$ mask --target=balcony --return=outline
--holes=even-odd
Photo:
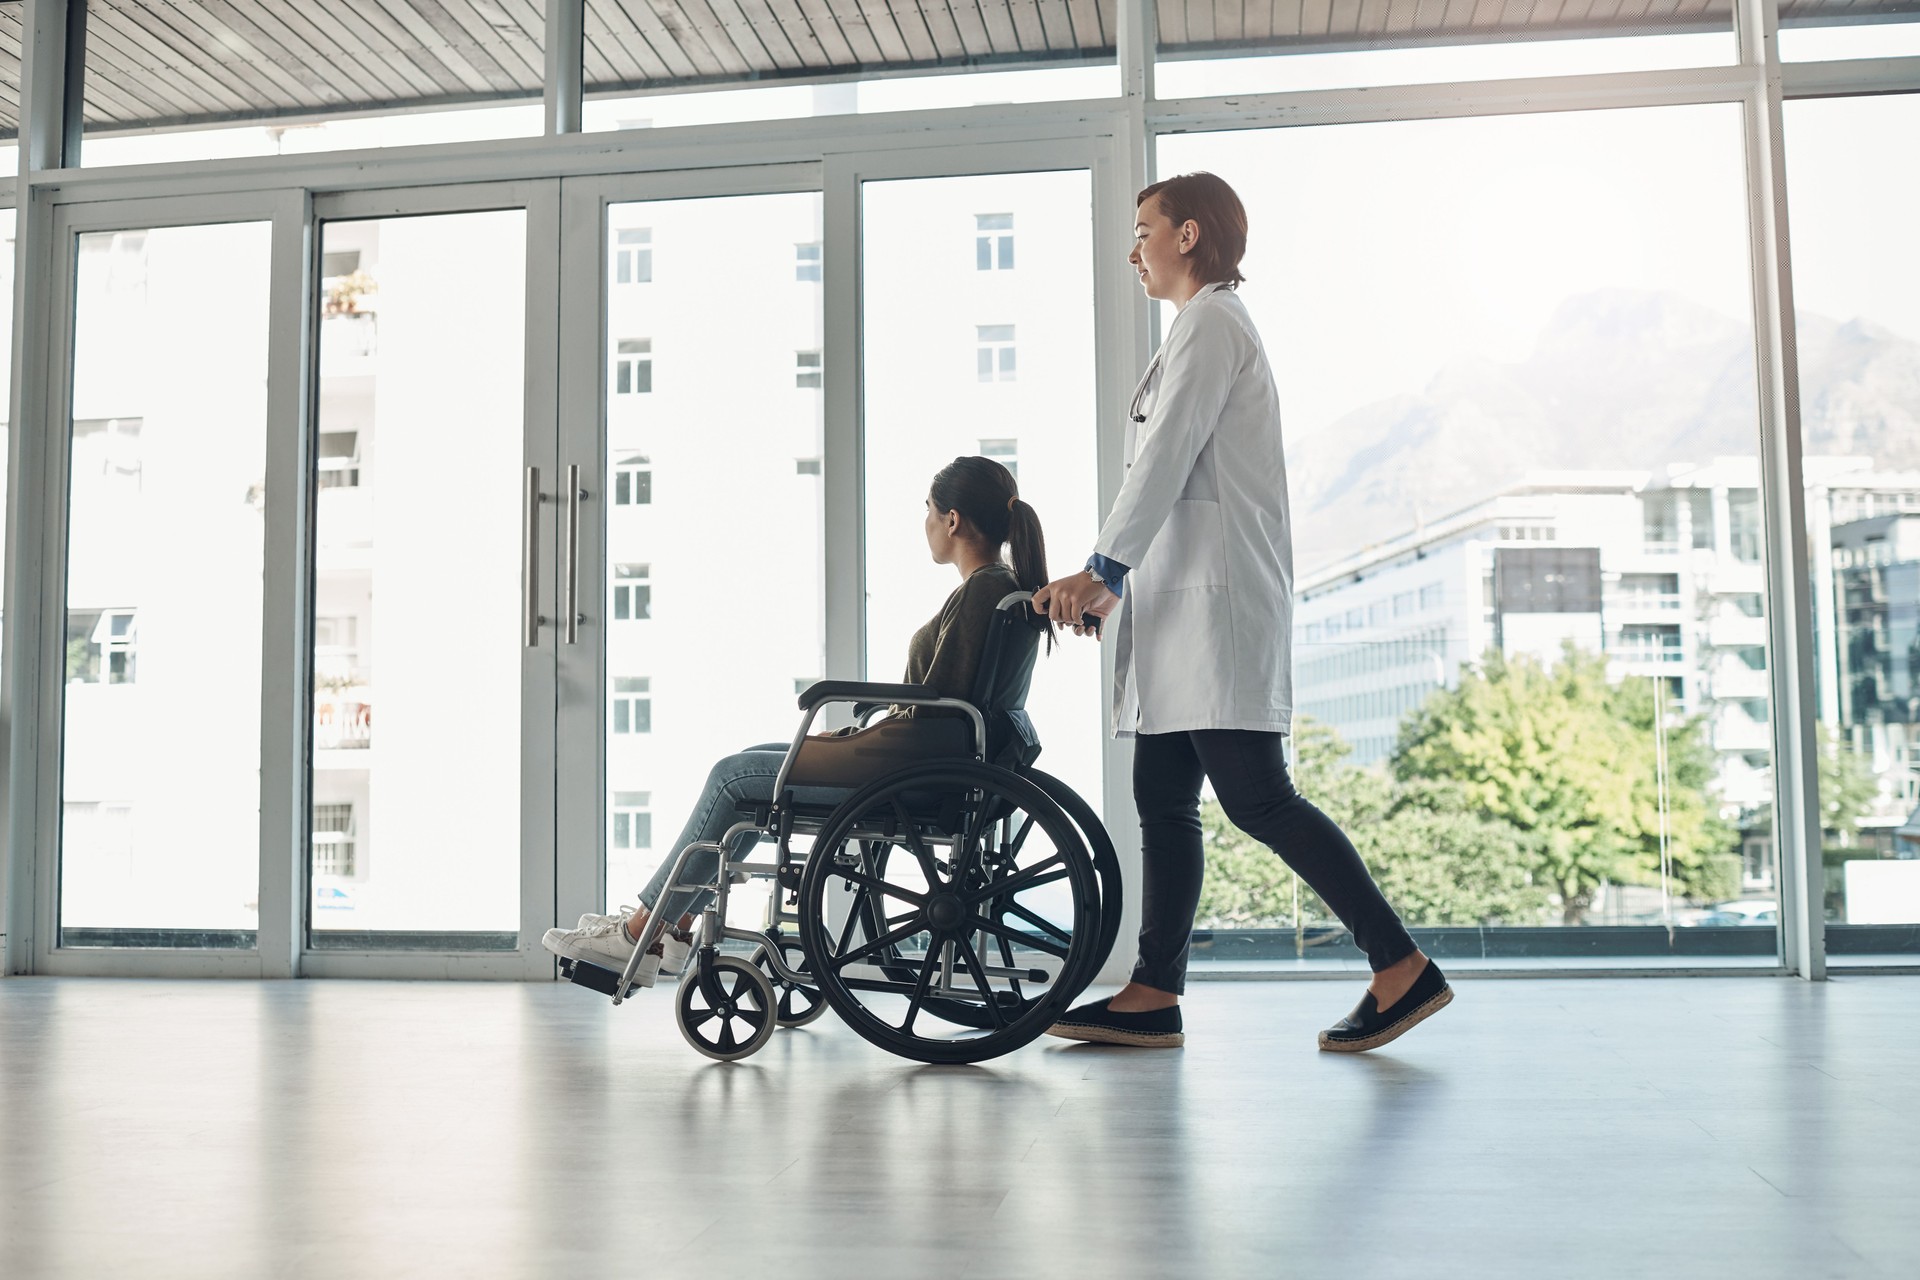
[[[316,751],[351,750],[369,750],[372,745],[371,718],[371,702],[363,699],[369,694],[363,688],[343,695],[323,694],[314,710],[314,746]]]
[[[1736,699],[1764,699],[1769,696],[1770,684],[1767,673],[1763,670],[1755,670],[1740,662],[1723,660],[1715,665],[1710,676],[1710,695],[1716,701]]]
[[[1683,608],[1683,600],[1679,594],[1658,594],[1639,592],[1623,592],[1606,595],[1604,603],[1610,615],[1621,615],[1640,616],[1676,613]]]
[[[372,363],[377,355],[377,317],[371,312],[331,314],[322,318],[320,335],[321,373],[324,377],[365,375],[373,372]]]
[[[1765,618],[1751,617],[1742,614],[1714,617],[1709,624],[1709,643],[1716,648],[1764,646],[1767,642],[1767,626]]]

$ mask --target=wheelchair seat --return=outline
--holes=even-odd
[[[1018,591],[1001,598],[991,619],[979,669],[966,700],[980,711],[986,728],[986,743],[976,744],[972,720],[959,714],[928,714],[929,707],[910,717],[893,715],[847,735],[807,737],[797,754],[788,780],[788,786],[857,788],[895,770],[926,760],[976,758],[1011,769],[1031,764],[1041,751],[1039,740],[1024,706],[1046,622],[1028,607],[1032,592]],[[905,690],[932,694],[927,686],[900,686]],[[856,714],[864,714],[880,704],[856,706]]]

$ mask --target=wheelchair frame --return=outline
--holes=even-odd
[[[1082,885],[1091,886],[1093,944],[1104,954],[1117,927],[1119,880],[1111,843],[1091,808],[1063,784],[1038,770],[1008,768],[988,761],[991,692],[987,712],[975,701],[938,695],[925,685],[819,681],[799,695],[802,718],[782,761],[770,800],[739,808],[753,817],[734,823],[718,841],[693,842],[676,852],[657,902],[674,892],[711,892],[714,898],[701,910],[690,971],[682,982],[682,1031],[700,1052],[725,1060],[746,1056],[763,1046],[777,1025],[795,1026],[818,1017],[829,997],[807,971],[788,963],[783,949],[797,945],[810,965],[818,961],[795,936],[806,931],[797,908],[806,866],[819,846],[797,861],[790,843],[795,834],[815,836],[837,827],[842,812],[859,797],[945,763],[975,773],[976,782],[964,794],[977,798],[994,787],[1031,788],[1079,841],[1060,854],[1085,859]],[[857,721],[890,705],[949,709],[965,715],[972,731],[973,754],[914,759],[851,788],[831,805],[802,805],[788,784],[822,707],[853,703]],[[944,943],[936,986],[928,960],[914,999],[981,1008],[998,1024],[1006,992],[993,993],[988,978],[1012,983],[1057,984],[1039,999],[1062,1004],[1086,985],[1094,966],[1074,935],[1058,953],[1059,973],[1014,967],[1002,935],[1002,965],[985,964],[985,933],[967,946],[966,973],[979,989],[956,985],[955,945]],[[772,996],[766,1022],[742,1048],[717,1051],[698,1042],[685,1020],[688,984],[697,984],[711,1009],[733,1009],[717,975],[725,968],[740,969],[737,958],[721,958],[718,948],[726,941],[746,943],[765,959],[756,990]],[[635,978],[646,956],[675,922],[652,910],[621,973],[562,957],[561,973],[572,981],[610,996],[617,1007],[636,991]],[[726,923],[731,887],[757,878],[776,882],[764,928],[751,930]],[[807,993],[813,1004],[801,1017],[781,1018],[778,983]],[[838,847],[856,839],[896,843],[899,831],[890,821],[883,829],[835,831]],[[690,858],[713,852],[717,870],[706,884],[684,879]],[[759,842],[735,855],[733,844],[748,832],[776,843],[772,862],[753,861]],[[992,682],[1004,640],[996,635],[983,659],[983,680]],[[972,1054],[961,1048],[924,1060],[975,1061],[1018,1046]],[[897,986],[835,976],[840,987],[897,992]],[[1022,608],[1030,593],[1019,592],[1002,599],[999,609]],[[912,1054],[922,1043],[908,1030],[900,1031]],[[1078,987],[1062,996],[1062,985],[1078,979]],[[794,933],[782,932],[786,925],[803,926]],[[1002,787],[995,774],[1011,780]]]

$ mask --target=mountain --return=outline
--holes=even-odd
[[[1606,289],[1568,299],[1553,316],[1528,359],[1512,365],[1472,359],[1443,367],[1421,394],[1382,400],[1346,415],[1289,454],[1297,565],[1302,571],[1481,500],[1541,469],[1660,469],[1666,464],[1757,452],[1756,392],[1750,327],[1671,293]],[[1802,312],[1798,317],[1803,423],[1810,454],[1868,454],[1884,469],[1920,468],[1920,345],[1863,320],[1840,322]]]

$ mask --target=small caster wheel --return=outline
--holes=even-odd
[[[736,956],[718,956],[712,966],[712,980],[721,998],[716,1004],[701,983],[701,969],[697,963],[680,983],[677,999],[677,1022],[684,1039],[700,1053],[722,1062],[744,1059],[764,1046],[775,1031],[776,996],[771,983],[756,965]]]
[[[768,956],[768,948],[763,945],[753,953],[754,963],[768,979],[776,993],[776,1023],[781,1028],[798,1028],[817,1020],[829,1007],[817,987],[787,982],[772,969]],[[783,939],[778,943],[782,960],[792,969],[805,973],[805,952],[798,942]]]

